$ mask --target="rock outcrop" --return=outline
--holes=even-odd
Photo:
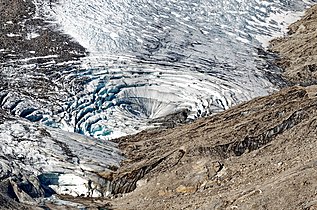
[[[317,106],[317,86],[305,87],[291,87],[269,96],[255,99],[209,118],[201,119],[193,123],[172,129],[145,131],[133,136],[118,139],[119,146],[126,156],[124,163],[117,173],[113,174],[112,190],[114,194],[129,193],[123,197],[113,200],[114,209],[220,209],[312,209],[316,202],[315,198],[317,185],[315,172],[317,163],[315,158],[317,154],[315,148],[317,144],[316,138]]]

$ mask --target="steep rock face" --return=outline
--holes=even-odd
[[[122,158],[120,153],[115,144],[110,142],[101,142],[81,135],[58,130],[35,124],[28,121],[9,116],[1,110],[0,115],[0,137],[1,141],[0,150],[0,178],[1,182],[8,182],[13,194],[20,201],[26,203],[31,203],[35,201],[34,199],[57,193],[60,194],[67,194],[75,196],[92,196],[90,197],[103,196],[107,191],[107,180],[101,177],[99,173],[111,172],[117,168]]]
[[[279,53],[281,58],[278,62],[285,70],[284,75],[287,79],[296,84],[304,84],[302,85],[316,84],[317,78],[317,48],[315,43],[317,42],[317,34],[316,30],[317,24],[317,5],[310,8],[302,19],[296,22],[289,26],[289,35],[283,38],[276,39],[271,42],[270,50],[274,51]]]
[[[315,196],[317,184],[315,178],[316,162],[315,158],[317,154],[315,149],[317,145],[316,136],[317,107],[316,86],[306,88],[300,87],[294,87],[283,90],[270,96],[255,99],[209,118],[201,119],[191,124],[171,129],[151,131],[146,131],[136,135],[116,140],[127,158],[119,171],[113,174],[112,191],[116,193],[130,193],[113,201],[114,207],[120,209],[124,208],[131,209],[161,209],[165,208],[186,209],[200,208],[205,209],[283,209],[309,208],[316,205]]]

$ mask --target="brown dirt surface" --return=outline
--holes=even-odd
[[[305,87],[291,87],[267,97],[258,98],[211,117],[198,120],[193,123],[171,129],[146,131],[133,136],[126,137],[116,140],[125,154],[127,159],[117,173],[113,175],[113,191],[119,196],[111,202],[114,209],[313,209],[317,207],[317,148],[317,99],[316,94],[317,86]]]
[[[54,61],[59,62],[77,59],[86,55],[86,50],[71,38],[70,37],[59,32],[57,26],[45,21],[44,17],[36,16],[35,6],[31,0],[0,0],[0,63],[4,63],[9,61],[13,61],[25,58],[52,55],[58,55],[58,58],[40,59],[32,60],[36,63],[41,63],[49,61]],[[32,34],[37,34],[33,38]]]
[[[296,84],[308,85],[317,83],[317,29],[317,5],[311,7],[300,20],[294,23],[289,26],[289,32],[288,36],[271,41],[270,51],[279,53],[280,57],[278,64],[282,66],[285,70],[284,75],[286,79]]]

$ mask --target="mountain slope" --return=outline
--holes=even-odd
[[[287,88],[269,96],[258,98],[237,106],[214,116],[198,120],[193,123],[172,129],[145,131],[137,135],[123,138],[117,140],[127,159],[120,171],[113,175],[113,193],[131,192],[124,196],[116,199],[112,202],[115,209],[262,209],[317,209],[317,192],[316,171],[317,167],[316,150],[317,142],[316,138],[317,118],[316,108],[317,104],[317,87],[313,85],[306,87],[298,86]],[[280,53],[280,64],[284,69],[284,76],[292,82],[306,85],[315,84],[316,46],[315,47],[316,16],[317,6],[313,6],[303,18],[290,26],[290,36],[272,41],[271,50]]]
[[[243,209],[293,209],[310,207],[317,204],[315,198],[317,191],[316,173],[317,166],[316,153],[317,100],[316,93],[317,87],[313,86],[308,88],[298,87],[289,88],[270,96],[259,98],[235,107],[225,112],[209,118],[201,119],[194,123],[172,129],[143,132],[137,135],[117,140],[127,159],[118,174],[114,174],[113,189],[115,193],[129,192],[138,186],[134,191],[121,198],[115,199],[113,203],[115,208],[122,209],[192,209],[196,208],[209,209],[230,209],[234,208]]]
[[[32,109],[19,113],[18,103],[12,103],[7,98],[15,98],[8,94],[0,95],[1,107],[8,112],[0,111],[0,137],[2,141],[0,161],[1,190],[0,195],[0,208],[7,209],[27,208],[16,202],[34,203],[37,197],[42,197],[45,193],[39,177],[43,172],[49,179],[52,172],[54,176],[72,173],[79,177],[84,177],[85,193],[90,194],[89,179],[101,184],[103,188],[113,193],[113,199],[62,198],[84,204],[92,208],[103,207],[118,209],[292,209],[317,209],[317,179],[316,171],[317,167],[316,152],[317,105],[316,86],[302,87],[295,86],[287,88],[269,96],[258,98],[234,107],[222,113],[207,118],[203,118],[189,124],[173,128],[144,131],[136,135],[123,137],[115,140],[125,157],[120,169],[116,167],[121,158],[121,152],[112,147],[117,144],[98,142],[80,135],[54,129],[20,119]],[[291,26],[291,36],[272,43],[278,48],[272,50],[282,53],[286,77],[294,83],[314,84],[314,74],[306,74],[305,69],[313,73],[316,53],[314,42],[316,25],[315,20],[316,6],[307,13],[304,19]],[[5,93],[11,85],[17,92],[21,90],[20,83],[5,73],[5,68],[1,67],[0,78],[8,78],[0,81],[1,88]],[[295,74],[299,73],[299,77],[287,76],[292,68],[296,69]],[[292,41],[295,36],[302,49]],[[56,209],[52,204],[48,201],[45,206]],[[80,47],[74,46],[81,52],[85,51]],[[23,88],[27,94],[29,85]],[[23,73],[13,71],[18,76]],[[301,57],[300,61],[296,60],[296,56]],[[41,97],[35,97],[42,103]],[[6,108],[5,104],[13,105]],[[26,81],[32,84],[32,79]],[[108,186],[107,180],[112,181]],[[27,144],[32,146],[22,147]],[[306,61],[312,62],[306,65]],[[56,95],[61,93],[57,90]],[[102,194],[102,189],[98,188]]]

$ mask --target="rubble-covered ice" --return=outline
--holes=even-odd
[[[114,143],[96,140],[86,136],[46,127],[21,119],[9,117],[4,113],[0,112],[2,121],[0,124],[0,137],[1,141],[0,148],[0,179],[4,180],[8,178],[16,183],[20,187],[20,191],[24,189],[22,184],[33,180],[36,184],[31,185],[39,191],[44,191],[45,196],[51,193],[68,194],[75,196],[91,196],[96,197],[103,196],[107,191],[107,180],[101,177],[101,173],[111,172],[113,168],[117,168],[122,158],[121,154]],[[23,192],[33,197],[42,197],[39,193],[32,195],[30,191]]]

